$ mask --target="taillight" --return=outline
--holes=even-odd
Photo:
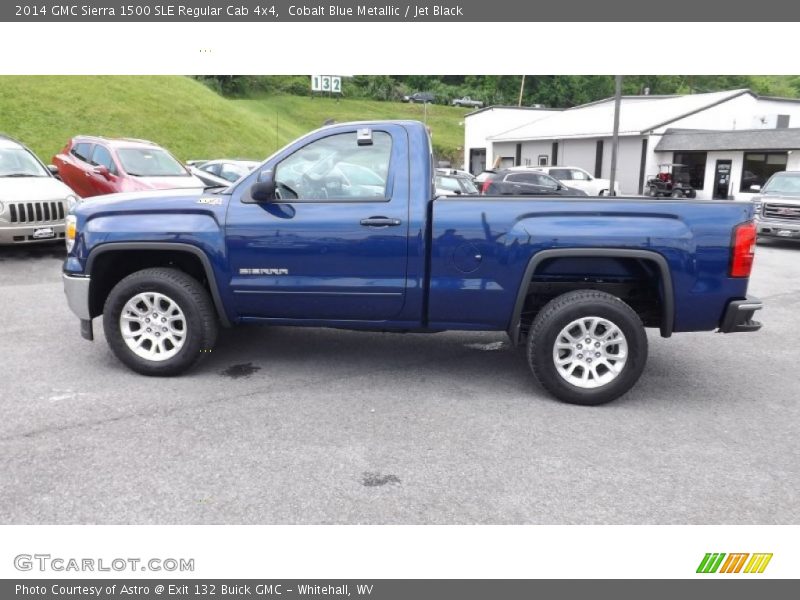
[[[756,242],[756,227],[753,221],[737,225],[733,232],[732,255],[730,270],[730,277],[745,278],[750,276],[753,264]]]
[[[491,181],[490,179],[486,179],[483,183],[481,189],[481,194],[487,194],[490,186],[491,185]]]

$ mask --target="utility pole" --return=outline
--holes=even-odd
[[[525,83],[525,75],[522,75],[520,90],[518,103],[518,107],[522,107],[522,102]]]
[[[613,127],[612,151],[609,188],[608,195],[615,195],[615,187],[619,138],[619,124],[621,100],[622,78],[621,74],[615,77],[614,120]]]

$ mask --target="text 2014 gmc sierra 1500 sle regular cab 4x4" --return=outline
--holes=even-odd
[[[514,344],[525,344],[531,369],[544,387],[562,401],[600,405],[630,390],[644,369],[648,351],[645,327],[657,328],[664,337],[687,331],[753,332],[761,326],[751,318],[762,303],[746,294],[756,244],[751,202],[602,198],[453,196],[434,198],[431,144],[426,127],[417,122],[366,122],[332,125],[313,132],[283,148],[230,187],[202,193],[177,190],[111,195],[89,200],[76,208],[67,223],[68,250],[63,277],[68,304],[80,319],[82,335],[92,340],[92,319],[103,314],[105,337],[116,356],[131,369],[151,376],[183,373],[214,346],[218,324],[264,323],[405,332],[457,330],[506,331]]]

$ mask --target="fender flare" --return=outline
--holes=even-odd
[[[634,249],[616,249],[585,247],[541,250],[531,257],[526,268],[518,290],[513,312],[507,331],[513,346],[518,345],[520,336],[520,322],[522,311],[527,295],[528,285],[539,265],[546,260],[554,258],[568,257],[572,258],[579,257],[635,258],[651,261],[656,265],[660,273],[663,290],[662,307],[662,317],[660,331],[661,336],[667,338],[672,335],[674,326],[674,291],[671,273],[666,259],[660,254],[654,251]]]
[[[192,244],[177,242],[107,242],[92,248],[87,258],[84,272],[90,276],[94,260],[100,255],[111,251],[160,250],[165,250],[190,253],[199,259],[208,280],[213,303],[220,321],[224,327],[231,327],[231,323],[225,312],[223,303],[220,296],[215,275],[210,260],[205,252],[200,248]]]

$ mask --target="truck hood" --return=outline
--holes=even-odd
[[[63,200],[70,195],[78,196],[67,186],[53,177],[0,177],[0,201],[8,202],[25,201],[44,201]]]
[[[87,217],[101,214],[131,212],[143,213],[164,212],[192,212],[212,208],[224,208],[227,204],[230,196],[222,194],[205,193],[202,189],[172,189],[164,191],[154,191],[119,193],[92,197],[84,201],[75,211],[77,215]]]
[[[787,204],[800,205],[800,195],[794,194],[772,193],[764,193],[753,197],[753,201],[759,203],[776,203]]]

